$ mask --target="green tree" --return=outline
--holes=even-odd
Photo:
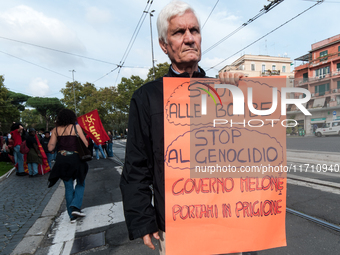
[[[76,108],[76,114],[77,114],[79,110],[78,107],[81,101],[82,101],[83,91],[84,87],[79,82],[75,81],[76,82],[67,82],[66,84],[66,88],[62,89],[61,88],[61,93],[63,93],[64,97],[61,101],[66,107],[67,108],[73,110],[74,112]]]
[[[31,97],[29,96],[24,94],[12,92],[13,91],[9,91],[9,96],[12,100],[11,103],[15,106],[21,111],[23,111],[25,110],[25,106],[22,104],[24,103]]]
[[[169,70],[170,64],[166,62],[162,63],[159,63],[155,68],[155,79],[161,78],[162,77],[166,74],[167,74]],[[147,78],[144,83],[154,80],[153,72],[153,68],[150,68],[148,73]]]
[[[78,97],[79,101],[77,105],[77,110],[78,116],[80,116],[89,112],[97,108],[99,103],[97,92],[97,90],[94,84],[86,82],[83,86],[82,84],[78,92]],[[71,108],[69,109],[75,109],[73,108],[75,107]]]
[[[43,124],[41,122],[41,116],[37,110],[33,109],[25,109],[25,110],[21,112],[21,115],[22,123],[24,126],[25,127],[36,127],[38,123],[39,124]]]
[[[20,113],[17,107],[13,107],[12,100],[13,100],[10,96],[9,90],[5,87],[4,83],[4,79],[2,75],[0,75],[0,130],[4,132],[9,132],[10,130],[10,126],[11,126],[13,122],[19,122],[20,118]]]
[[[46,128],[44,129],[48,130],[50,122],[55,120],[58,113],[61,109],[65,108],[64,106],[58,98],[49,98],[33,97],[27,100],[27,106],[30,106],[36,109],[37,111],[42,117],[46,122]]]
[[[143,83],[144,85],[144,80],[137,76],[132,75],[131,78],[127,78],[123,77],[121,81],[122,82],[118,84],[117,89],[118,94],[117,101],[117,108],[122,112],[128,114],[129,112],[130,102],[133,94]]]

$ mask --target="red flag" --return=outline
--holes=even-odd
[[[78,122],[78,123],[82,128],[90,137],[97,145],[102,144],[103,144],[110,139],[105,130],[100,119],[97,109],[94,110],[77,118]]]
[[[37,135],[35,135],[36,140],[38,145],[38,148],[42,156],[42,164],[43,165],[39,164],[38,169],[38,173],[42,175],[46,174],[47,173],[51,170],[49,165],[48,162],[46,154],[39,140]]]

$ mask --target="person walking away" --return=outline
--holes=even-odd
[[[87,162],[81,161],[77,151],[77,137],[75,131],[76,128],[79,136],[87,147],[88,143],[80,126],[76,124],[77,118],[74,112],[68,109],[63,109],[58,114],[56,122],[56,126],[52,131],[51,137],[48,146],[48,151],[53,151],[58,141],[58,151],[55,163],[48,179],[49,183],[48,187],[52,187],[59,179],[63,180],[65,188],[65,195],[67,210],[71,223],[75,223],[78,217],[82,217],[87,216],[81,210],[85,186],[85,180],[88,170],[88,166]],[[74,180],[76,180],[76,184],[74,188]]]
[[[111,131],[110,130],[107,132],[110,139],[108,140],[107,145],[107,151],[108,157],[113,157],[113,136]]]
[[[23,131],[23,126],[19,123],[14,123],[11,127],[11,133],[10,131],[11,138],[13,141],[13,153],[15,164],[17,164],[16,173],[17,176],[23,176],[27,175],[24,170],[24,157],[22,153],[20,153],[20,146],[22,142],[21,134]]]
[[[99,150],[100,152],[101,153],[103,158],[106,159],[106,156],[102,148],[101,144],[97,145],[94,141],[94,147],[96,154],[96,158],[98,161],[100,157],[99,154]]]
[[[49,151],[48,148],[48,144],[50,140],[50,133],[49,131],[45,131],[44,133],[44,137],[40,139],[40,142],[43,148],[46,155],[49,166],[52,170],[52,162],[53,154],[55,153],[54,149],[53,151]]]
[[[37,177],[38,175],[38,165],[43,163],[42,162],[42,156],[38,147],[37,141],[36,138],[36,131],[34,128],[30,128],[29,131],[29,135],[26,140],[26,144],[29,149],[29,151],[27,155],[27,162],[29,174],[29,177]]]
[[[91,156],[92,158],[93,156],[93,151],[94,145],[93,141],[87,133],[86,138],[88,142],[88,149],[90,150]]]

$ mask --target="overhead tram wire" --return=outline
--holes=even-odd
[[[64,51],[47,47],[35,44],[22,41],[13,39],[0,36],[1,39],[3,39],[20,43],[32,46],[57,52],[70,55],[95,61],[104,63],[118,66],[118,64],[113,63],[106,61],[101,60],[93,58],[80,55]]]
[[[105,77],[119,68],[121,66],[118,65],[117,67],[113,69],[109,72],[96,80],[91,83],[93,84],[98,81]]]
[[[285,0],[274,0],[274,1],[267,5],[262,9],[260,11],[257,15],[250,19],[235,30],[226,36],[204,51],[203,51],[202,55],[203,55],[215,48],[220,44],[242,29],[243,28],[251,23],[263,15],[267,13],[278,5],[284,1]]]
[[[272,30],[263,36],[259,38],[250,44],[238,51],[222,61],[206,70],[208,71],[215,68],[217,66],[221,64],[232,57],[236,55],[244,50],[262,39],[268,35],[272,33],[285,25],[301,15],[314,7],[324,2],[326,0],[318,0],[317,3],[303,11],[284,23]]]
[[[122,67],[123,67],[128,56],[137,37],[142,25],[144,22],[145,18],[146,18],[149,11],[153,2],[153,0],[148,0],[147,3],[146,7],[145,7],[141,16],[139,20],[132,36],[128,45],[120,62],[118,66],[119,70],[118,71],[117,77],[115,83],[116,84],[119,77],[120,72]]]
[[[22,61],[33,65],[41,68],[54,73],[69,79],[73,78],[68,76],[67,76],[52,70],[39,65],[29,61],[23,59],[8,53],[4,52],[0,50],[0,53],[2,53],[12,57],[18,59]]]
[[[220,0],[217,0],[217,1],[213,8],[208,16],[201,29],[202,31],[205,25],[209,19],[211,15],[216,7],[219,1]]]

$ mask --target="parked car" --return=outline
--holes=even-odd
[[[315,131],[315,135],[319,137],[324,136],[335,135],[339,135],[340,137],[340,120],[335,120],[337,121],[333,121],[325,123],[322,128],[317,128]]]

